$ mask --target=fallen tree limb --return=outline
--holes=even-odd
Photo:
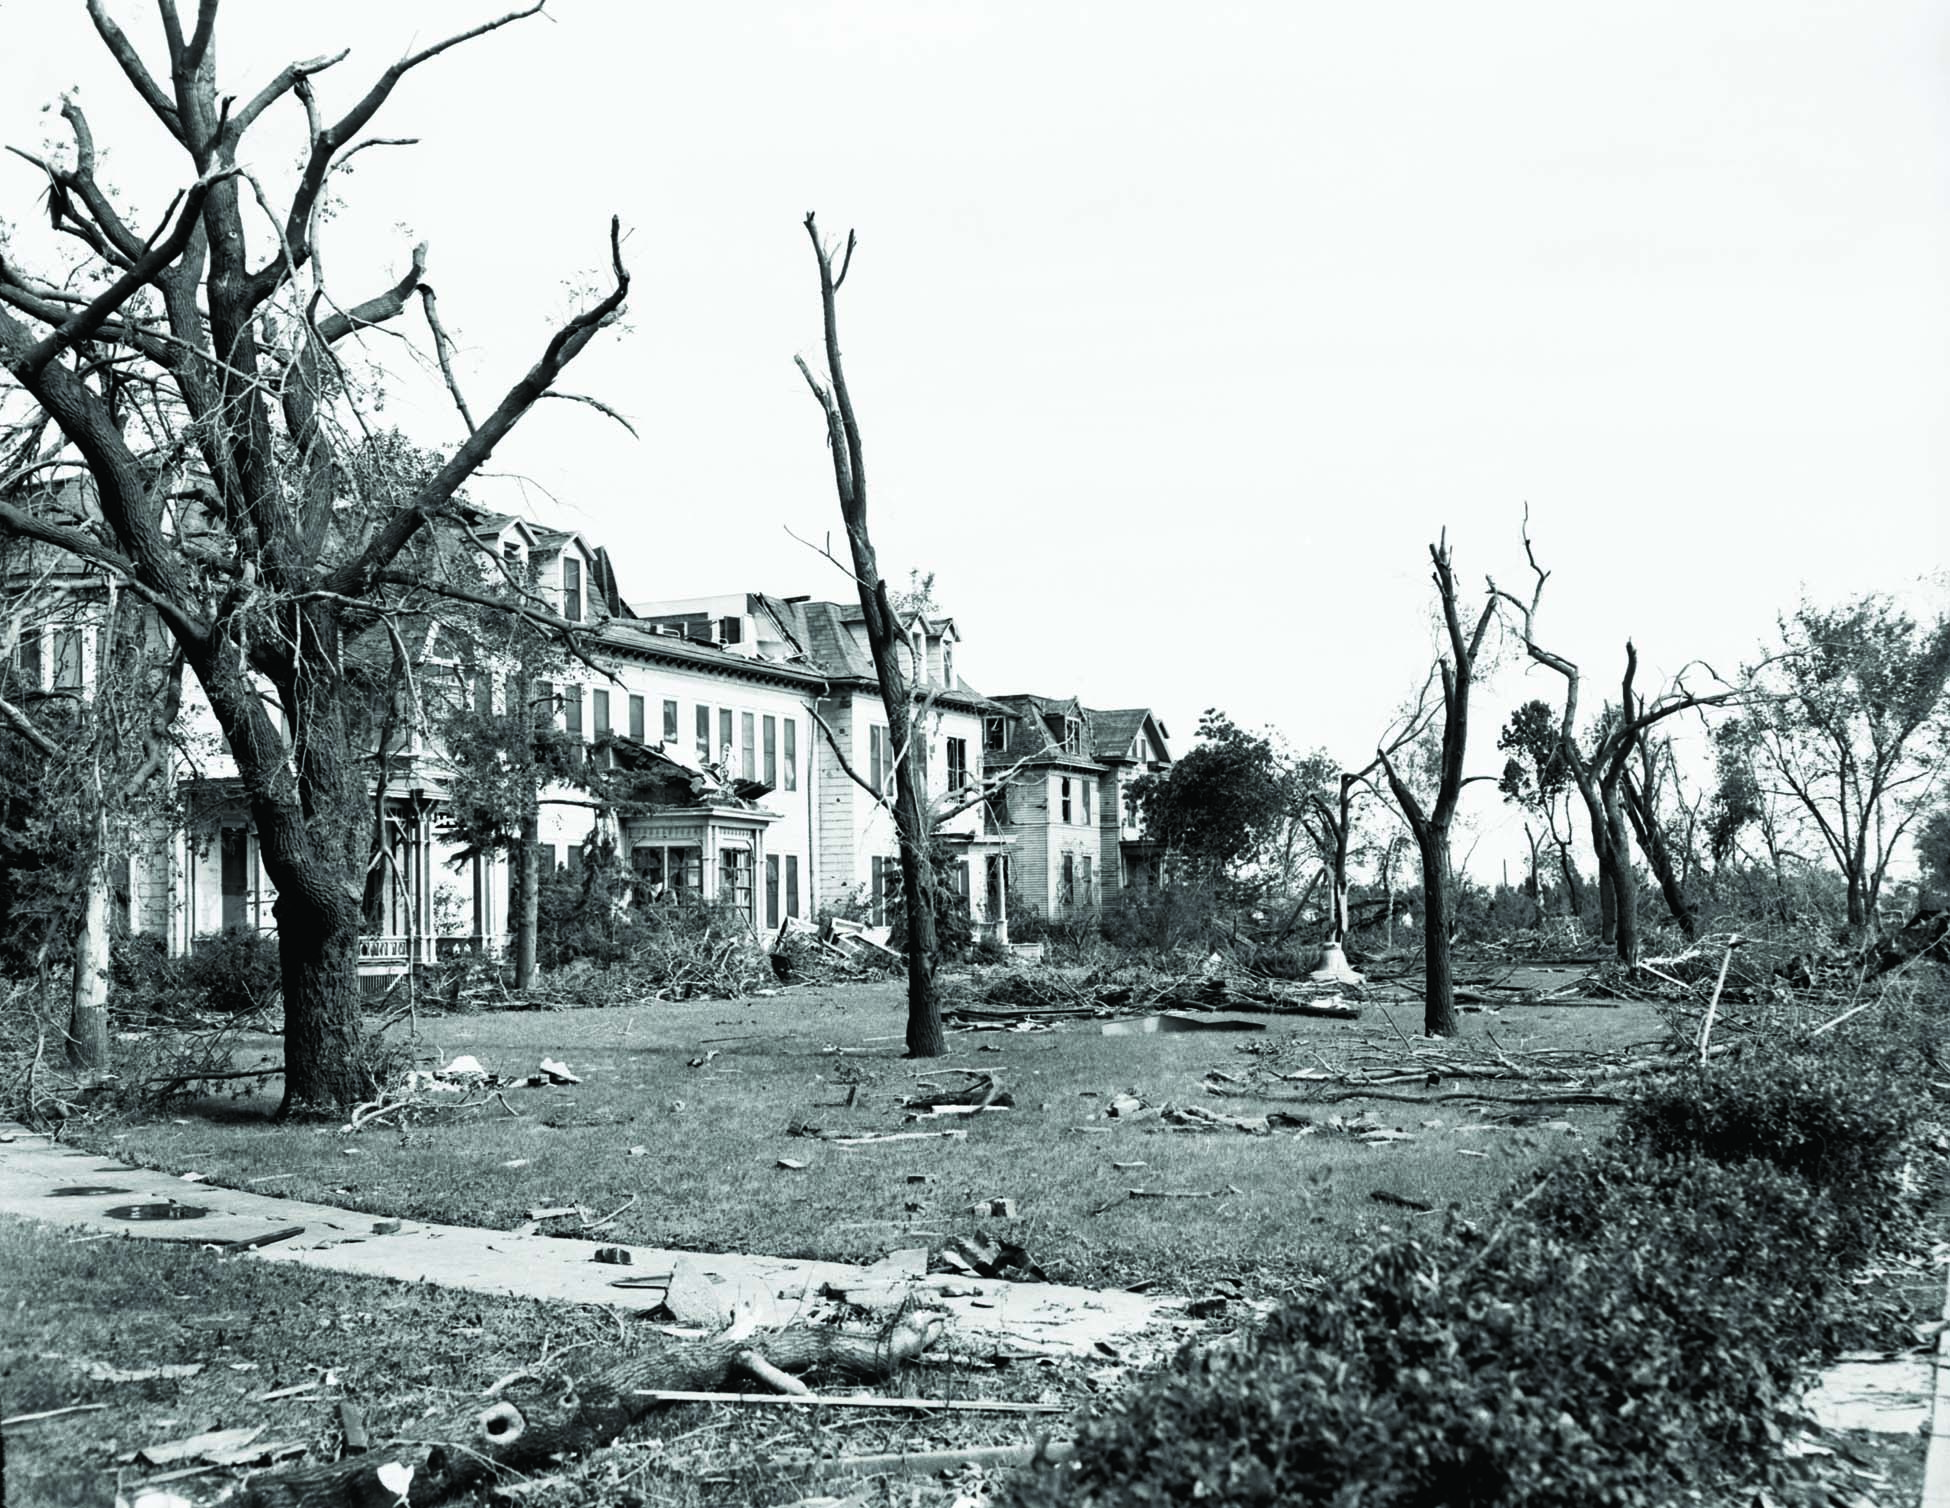
[[[397,1441],[336,1463],[266,1474],[252,1479],[238,1501],[241,1508],[412,1508],[439,1503],[509,1472],[527,1471],[607,1445],[660,1405],[653,1395],[660,1389],[714,1390],[753,1370],[751,1356],[790,1373],[822,1368],[865,1378],[886,1378],[931,1345],[943,1324],[940,1314],[912,1309],[882,1333],[871,1334],[807,1325],[733,1338],[674,1343],[618,1364],[590,1378],[517,1375],[492,1400],[469,1415],[451,1420],[431,1440]]]
[[[979,1399],[942,1399],[814,1394],[728,1393],[700,1390],[664,1389],[640,1389],[635,1395],[659,1403],[715,1403],[749,1405],[829,1407],[921,1411],[1038,1414],[1063,1412],[1066,1405]]]

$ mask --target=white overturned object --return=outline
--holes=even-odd
[[[1331,943],[1324,948],[1321,965],[1309,975],[1310,980],[1318,982],[1334,982],[1348,984],[1360,984],[1364,982],[1364,976],[1349,965],[1341,944]]]

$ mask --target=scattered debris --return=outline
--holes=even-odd
[[[632,1253],[626,1248],[618,1246],[603,1246],[592,1253],[591,1260],[595,1262],[613,1265],[632,1265]]]
[[[581,1078],[575,1074],[562,1062],[544,1057],[539,1064],[539,1072],[549,1084],[578,1084],[582,1082]]]
[[[1012,1281],[1046,1281],[1046,1274],[1029,1256],[1025,1248],[1015,1243],[986,1236],[959,1236],[947,1241],[936,1258],[941,1269],[969,1276],[1006,1279]]]
[[[971,1213],[990,1217],[1014,1219],[1017,1214],[1016,1201],[1011,1198],[993,1198],[979,1201],[970,1206]]]
[[[801,1160],[785,1157],[779,1157],[776,1164],[779,1168],[787,1170],[804,1170],[808,1164]]]
[[[1065,1404],[979,1399],[946,1399],[914,1398],[877,1395],[838,1395],[803,1393],[724,1393],[695,1390],[659,1389],[635,1389],[632,1395],[664,1403],[718,1403],[748,1405],[780,1405],[938,1412],[964,1412],[1006,1414],[1043,1414],[1065,1412]]]
[[[1370,1192],[1370,1198],[1377,1202],[1422,1213],[1430,1213],[1437,1207],[1424,1201],[1393,1193],[1386,1190],[1377,1189]]]
[[[11,1428],[19,1425],[62,1417],[73,1414],[105,1410],[110,1406],[105,1403],[87,1403],[16,1415],[0,1418],[0,1428]]]
[[[1266,1031],[1266,1022],[1223,1017],[1201,1017],[1179,1012],[1166,1013],[1107,1021],[1101,1027],[1102,1034],[1109,1036],[1144,1035],[1164,1033]]]
[[[209,1460],[213,1454],[228,1454],[252,1443],[268,1429],[267,1423],[253,1427],[210,1431],[172,1441],[145,1447],[117,1459],[128,1461],[139,1461],[152,1466],[164,1466],[192,1460]]]
[[[369,1449],[370,1442],[363,1416],[359,1408],[348,1400],[341,1400],[338,1405],[338,1413],[343,1441],[343,1453],[348,1455],[359,1454]]]
[[[87,1367],[87,1375],[92,1381],[112,1383],[127,1383],[192,1377],[200,1373],[205,1365],[201,1362],[163,1365],[133,1369],[118,1368],[106,1363],[96,1362]]]

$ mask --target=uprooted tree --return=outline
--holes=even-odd
[[[902,632],[869,532],[867,486],[860,431],[842,365],[837,322],[837,294],[849,269],[857,239],[850,233],[836,270],[833,249],[821,239],[811,212],[803,220],[816,254],[819,271],[826,377],[822,382],[801,357],[794,359],[824,413],[838,499],[849,544],[851,564],[895,759],[894,819],[899,843],[908,989],[906,1048],[910,1057],[939,1057],[947,1048],[934,981],[937,946],[930,858],[933,826],[927,792],[927,742],[924,728],[916,718],[909,681],[900,663]]]
[[[541,11],[540,3],[486,22],[400,58],[332,119],[319,82],[347,53],[289,63],[253,94],[219,88],[216,0],[202,0],[187,27],[174,0],[162,0],[159,70],[97,0],[88,0],[94,29],[132,88],[188,159],[185,181],[165,211],[148,203],[142,221],[97,178],[97,144],[88,118],[72,98],[61,107],[73,143],[58,159],[34,157],[54,227],[70,244],[71,260],[42,274],[0,259],[0,363],[11,383],[1,394],[46,441],[32,465],[86,481],[86,517],[0,502],[0,532],[40,541],[119,582],[165,626],[208,704],[238,768],[276,904],[285,1012],[285,1109],[351,1105],[368,1087],[356,972],[369,827],[364,772],[347,720],[345,641],[406,601],[469,593],[433,566],[427,535],[450,513],[458,490],[597,334],[621,315],[628,286],[616,222],[609,229],[614,288],[562,324],[527,371],[477,423],[450,380],[468,437],[418,486],[360,492],[347,465],[359,393],[345,361],[359,332],[392,324],[418,295],[439,357],[448,352],[419,246],[393,285],[350,300],[326,285],[317,253],[334,171],[364,147],[390,144],[365,132],[406,75],[452,48]],[[274,108],[301,113],[307,146],[290,183],[263,182],[244,164],[246,134]]]

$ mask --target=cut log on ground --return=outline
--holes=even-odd
[[[916,1309],[904,1314],[886,1331],[870,1334],[807,1325],[733,1338],[674,1343],[586,1378],[518,1375],[474,1412],[425,1431],[432,1439],[390,1443],[338,1463],[266,1474],[250,1481],[238,1502],[245,1508],[418,1508],[446,1500],[508,1472],[528,1471],[608,1445],[660,1405],[641,1390],[735,1391],[738,1380],[768,1376],[772,1367],[792,1374],[816,1369],[870,1379],[887,1378],[930,1346],[943,1324],[940,1314]]]

